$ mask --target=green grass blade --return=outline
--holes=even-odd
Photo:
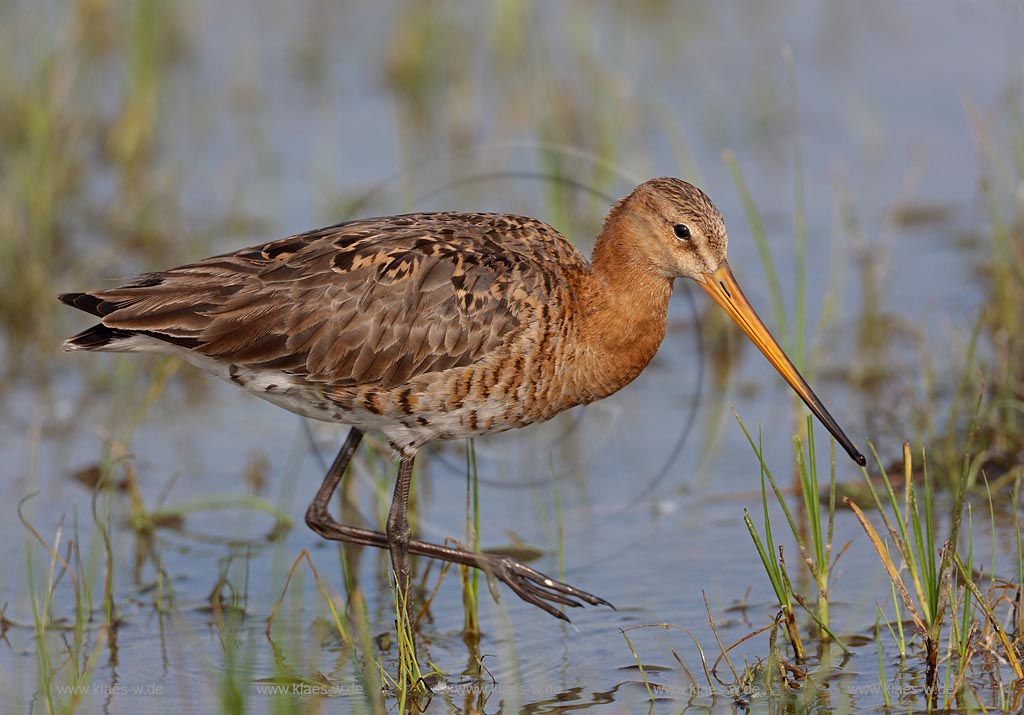
[[[744,513],[744,520],[766,572],[769,578],[779,603],[784,605],[788,605],[788,596],[783,585],[774,556],[774,551],[769,554],[764,545],[750,517],[748,512],[745,508]]]

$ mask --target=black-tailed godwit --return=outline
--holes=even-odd
[[[590,262],[556,230],[539,220],[513,215],[477,213],[421,213],[351,221],[139,277],[122,287],[59,296],[61,301],[99,317],[100,322],[66,341],[65,349],[173,354],[299,415],[352,426],[348,436],[306,514],[307,524],[324,538],[389,549],[398,587],[408,594],[409,553],[477,567],[507,584],[522,599],[568,621],[554,605],[609,604],[600,598],[553,579],[506,556],[476,553],[411,539],[407,508],[414,458],[424,443],[494,433],[547,420],[563,410],[609,396],[636,378],[653,357],[664,337],[669,299],[677,276],[695,280],[738,324],[857,463],[866,462],[791,363],[743,295],[726,260],[727,236],[722,216],[702,190],[678,179],[664,178],[644,182],[609,211]],[[340,524],[330,515],[327,505],[366,431],[381,434],[399,459],[398,475],[385,533]]]

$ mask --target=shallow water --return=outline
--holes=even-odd
[[[982,295],[962,236],[983,229],[969,106],[996,124],[1020,89],[1024,29],[1020,2],[961,3],[939,12],[929,3],[813,3],[644,3],[638,6],[552,4],[452,5],[431,18],[414,3],[190,4],[173,13],[182,54],[161,84],[158,154],[172,175],[189,230],[172,260],[182,261],[347,218],[417,209],[466,208],[520,212],[549,220],[586,248],[611,198],[651,175],[680,175],[700,182],[730,224],[732,265],[756,307],[773,324],[768,288],[738,193],[719,155],[734,149],[764,220],[792,316],[794,140],[799,136],[805,181],[809,319],[818,393],[859,445],[870,437],[889,459],[912,434],[892,434],[893,417],[921,382],[919,344],[930,355],[939,383],[952,385]],[[33,612],[26,553],[39,590],[50,560],[16,516],[25,494],[24,515],[46,542],[78,540],[96,603],[102,589],[102,539],[91,518],[93,494],[68,475],[99,462],[109,433],[126,442],[144,503],[178,505],[214,496],[256,494],[292,517],[293,528],[268,541],[273,519],[249,510],[188,512],[182,529],[157,529],[155,552],[174,592],[164,614],[154,607],[157,566],[126,522],[126,497],[112,497],[115,632],[87,627],[82,645],[58,627],[47,636],[56,687],[91,669],[80,696],[56,695],[79,712],[317,709],[371,710],[376,670],[365,680],[358,650],[342,646],[309,571],[301,566],[269,640],[264,627],[292,561],[306,548],[331,595],[344,607],[340,552],[304,528],[302,514],[345,431],[314,425],[315,458],[307,429],[286,412],[183,367],[144,411],[142,358],[42,354],[47,381],[16,376],[7,388],[0,446],[9,498],[0,527],[0,602],[10,623],[0,644],[0,710],[45,713]],[[620,712],[647,709],[647,694],[620,628],[666,622],[691,631],[712,659],[718,655],[702,591],[726,645],[769,623],[778,607],[741,518],[747,508],[761,526],[758,463],[724,403],[764,432],[766,462],[781,476],[790,472],[793,421],[787,388],[749,345],[731,360],[697,290],[679,284],[671,308],[669,337],[647,372],[616,396],[532,430],[477,440],[482,544],[493,548],[519,540],[544,550],[535,567],[566,580],[617,605],[573,611],[571,626],[555,621],[502,589],[498,605],[481,588],[481,642],[464,642],[457,573],[445,578],[422,626],[421,657],[450,675],[429,706],[438,711]],[[723,664],[715,689],[693,686],[671,654],[675,648],[698,684],[704,683],[697,648],[681,629],[629,631],[633,643],[662,695],[649,709],[865,711],[881,706],[874,607],[889,600],[889,582],[851,513],[837,513],[835,544],[850,542],[833,589],[833,630],[861,643],[849,658],[820,656],[839,673],[828,688],[779,698],[757,684],[738,688]],[[425,539],[465,538],[465,445],[434,448],[420,460],[416,530]],[[857,276],[857,258],[865,249],[878,266],[882,308],[919,332],[882,354],[897,376],[878,392],[850,389],[846,379],[873,359],[854,331],[870,288]],[[132,255],[97,258],[118,252],[86,229],[81,261],[52,292],[93,286],[124,272],[162,267]],[[354,578],[366,595],[369,638],[391,632],[394,615],[382,552],[353,555]],[[370,522],[379,520],[390,493],[392,466],[363,458],[353,476],[359,508]],[[902,668],[889,636],[883,635],[884,660],[896,703],[920,704],[921,669]],[[1011,577],[1016,551],[1000,522],[991,552],[987,525],[976,533],[974,549]],[[6,38],[42,32],[46,13],[18,3],[0,11]],[[729,653],[738,670],[768,654],[767,632]],[[210,595],[224,573],[243,612],[211,612]],[[269,695],[264,685],[293,685],[287,677],[322,683],[328,695]],[[800,114],[799,135],[793,126],[783,45],[792,48]],[[53,616],[74,620],[73,594],[66,576],[54,594]],[[86,326],[66,310],[39,331],[57,338]],[[900,225],[893,207],[939,208],[933,221]],[[414,83],[388,88],[411,53],[422,55]],[[244,219],[200,248],[196,239],[233,212]],[[868,246],[841,219],[845,194]],[[377,643],[372,654],[393,674],[396,655]],[[555,166],[590,193],[545,178]],[[108,192],[110,177],[86,175],[91,191]],[[4,51],[27,63],[33,52],[5,41]],[[776,537],[797,558],[775,509]],[[479,657],[493,677],[466,675]],[[841,455],[839,479],[859,478]],[[437,23],[423,48],[416,27]],[[119,73],[112,67],[107,94],[117,96]]]

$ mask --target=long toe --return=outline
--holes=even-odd
[[[508,586],[521,599],[538,607],[550,614],[565,621],[571,620],[552,604],[558,604],[575,608],[583,606],[582,601],[588,604],[608,606],[614,610],[614,606],[606,600],[557,580],[508,557],[495,555],[488,558],[485,569]]]

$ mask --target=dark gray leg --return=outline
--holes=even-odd
[[[410,593],[409,589],[410,579],[409,545],[411,534],[408,518],[408,502],[415,455],[401,459],[393,497],[386,525],[386,536],[400,600],[405,599],[409,606]]]
[[[348,466],[362,439],[363,432],[356,428],[351,428],[342,447],[331,466],[321,486],[307,510],[306,515],[306,523],[314,531],[322,536],[328,538],[322,529],[326,528],[336,530],[345,528],[333,519],[328,510],[331,497],[342,479]],[[342,537],[340,540],[349,541]]]

